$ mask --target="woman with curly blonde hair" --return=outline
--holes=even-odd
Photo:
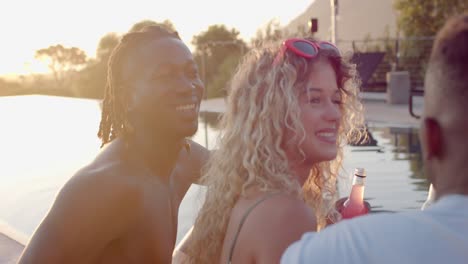
[[[278,50],[278,45],[266,45],[253,49],[244,57],[231,81],[227,101],[227,109],[220,122],[220,135],[217,149],[212,153],[201,181],[207,188],[205,201],[196,219],[193,230],[184,250],[192,263],[278,263],[283,252],[289,244],[299,239],[304,232],[318,230],[326,225],[327,221],[335,222],[341,219],[335,208],[337,175],[341,167],[343,147],[354,137],[359,138],[363,127],[362,106],[358,100],[358,83],[355,68],[344,59],[334,44],[309,39],[295,38],[284,41]]]

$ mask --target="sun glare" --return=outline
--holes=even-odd
[[[129,4],[112,1],[97,1],[83,0],[72,11],[65,2],[55,0],[31,1],[19,0],[9,2],[8,8],[9,12],[0,17],[0,29],[4,40],[0,49],[0,76],[7,74],[14,74],[18,75],[49,72],[47,65],[42,62],[34,60],[34,54],[36,50],[59,44],[77,47],[85,51],[88,57],[93,57],[98,44],[101,37],[110,32],[124,33],[135,23],[146,19],[156,21],[170,20],[175,26],[184,41],[190,46],[193,36],[207,30],[210,25],[223,24],[229,28],[238,30],[241,37],[248,39],[254,36],[257,30],[270,20],[280,18],[282,26],[287,24],[290,20],[299,15],[314,1],[306,0],[294,0],[286,6],[280,2],[240,0],[234,3],[213,0],[187,1],[170,1],[156,0],[149,2],[142,0],[136,0]],[[29,8],[23,9],[26,4]]]
[[[46,73],[50,73],[50,70],[48,66],[49,61],[44,59],[38,60],[40,59],[33,59],[33,60],[25,62],[23,66],[24,74],[28,74],[39,73],[43,74]]]

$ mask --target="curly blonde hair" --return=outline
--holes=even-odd
[[[227,109],[220,122],[220,134],[218,140],[218,149],[213,152],[201,180],[207,189],[204,203],[196,219],[189,247],[187,252],[193,263],[214,263],[219,261],[225,235],[232,209],[239,198],[251,187],[255,186],[266,192],[283,192],[303,198],[316,214],[319,227],[326,225],[326,217],[336,222],[340,217],[334,206],[337,198],[336,187],[337,176],[342,163],[342,151],[345,144],[351,140],[361,138],[363,123],[362,106],[358,99],[359,83],[354,65],[347,63],[342,57],[322,49],[316,59],[306,59],[291,52],[285,52],[281,64],[272,63],[279,51],[278,43],[265,44],[261,47],[252,49],[241,61],[230,83],[227,100]],[[313,64],[320,60],[328,60],[335,71],[337,78],[337,84],[342,94],[342,117],[340,123],[338,141],[339,147],[338,154],[335,160],[315,164],[311,169],[310,174],[303,187],[296,181],[290,168],[283,144],[285,132],[289,130],[294,132],[298,152],[304,154],[299,145],[306,139],[305,130],[300,118],[299,91],[305,86]]]

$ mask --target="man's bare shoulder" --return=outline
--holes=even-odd
[[[56,202],[60,204],[62,202],[72,203],[76,206],[81,206],[94,205],[93,207],[99,207],[105,210],[110,211],[115,210],[119,211],[124,210],[130,210],[137,204],[139,193],[137,186],[123,176],[119,170],[122,166],[114,164],[108,164],[97,167],[87,167],[83,168],[70,178],[70,180],[64,185],[59,194]]]
[[[91,188],[91,190],[100,190],[100,193],[109,192],[119,193],[126,190],[130,191],[132,188],[130,177],[126,172],[129,169],[119,161],[102,164],[96,164],[92,163],[82,168],[75,173],[66,184],[64,187],[71,188]]]
[[[119,158],[117,154],[109,152],[110,149],[102,151],[95,160],[75,173],[62,188],[57,199],[58,204],[62,200],[70,202],[75,201],[79,201],[84,205],[88,203],[102,206],[104,210],[130,210],[138,204],[140,193],[139,185],[135,183],[135,177],[129,176],[129,168],[127,164]]]
[[[39,263],[70,263],[71,258],[78,262],[89,263],[89,260],[100,254],[102,249],[108,246],[111,242],[124,236],[137,220],[139,207],[141,203],[141,192],[138,187],[122,173],[124,166],[122,161],[109,159],[104,162],[98,158],[90,164],[80,170],[68,180],[59,192],[50,210],[33,235],[23,255],[21,263],[32,263],[34,259]]]

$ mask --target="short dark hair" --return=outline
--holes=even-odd
[[[122,78],[122,64],[136,47],[154,40],[168,37],[173,38],[180,39],[178,33],[160,25],[145,26],[142,30],[135,32],[129,32],[124,35],[117,46],[113,50],[110,56],[108,63],[107,77],[104,98],[102,105],[102,114],[98,132],[98,136],[102,142],[101,147],[114,139],[122,133],[125,134],[131,132],[131,127],[128,120],[127,115],[129,91],[127,85],[124,85]]]
[[[449,19],[438,33],[431,53],[429,64],[429,74],[437,74],[437,78],[438,86],[445,86],[439,88],[443,89],[442,94],[448,95],[454,98],[465,100],[468,95],[468,12],[460,15],[457,15]]]

